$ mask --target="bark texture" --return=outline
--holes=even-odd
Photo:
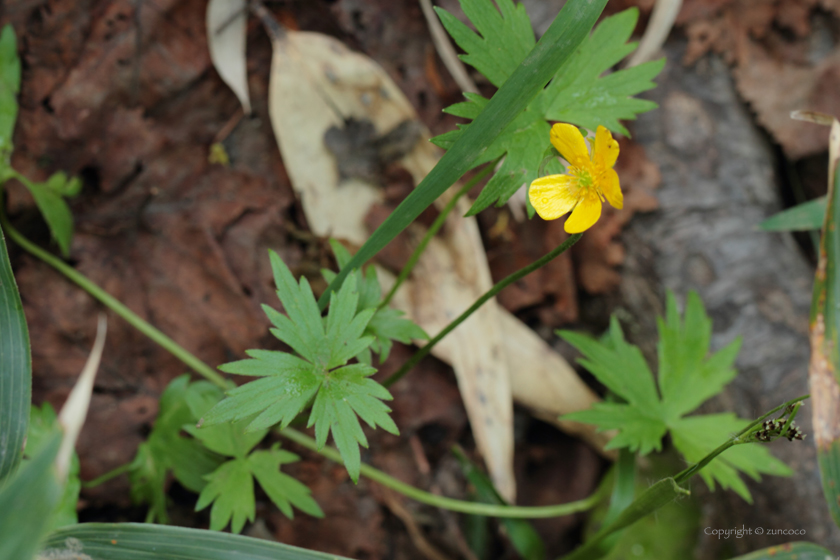
[[[681,301],[690,289],[699,292],[714,323],[713,348],[718,349],[739,335],[744,339],[737,365],[740,374],[723,394],[706,405],[703,412],[731,411],[750,419],[789,399],[808,393],[808,316],[814,271],[789,235],[757,232],[758,222],[781,209],[772,147],[754,124],[749,109],[739,100],[726,65],[718,58],[706,57],[689,69],[680,65],[685,44],[671,42],[667,48],[668,63],[650,97],[660,104],[660,109],[642,116],[635,127],[635,139],[644,145],[650,158],[661,167],[663,183],[659,193],[660,210],[634,220],[624,234],[628,253],[621,290],[624,303],[640,322],[631,327],[628,334],[644,345],[648,357],[655,357],[656,326],[652,318],[662,314],[665,289],[673,290]],[[831,519],[823,497],[812,439],[803,442],[774,442],[772,452],[795,470],[793,478],[766,477],[760,482],[748,481],[755,503],[749,505],[732,492],[709,492],[699,479],[692,481],[692,492],[700,495],[705,517],[698,540],[698,559],[721,559],[786,542],[806,539],[840,551],[840,533]],[[704,527],[724,529],[743,526],[753,533],[740,539],[721,540],[702,534]],[[805,530],[805,534],[793,537],[768,534],[775,529]],[[805,408],[796,421],[810,433],[810,411]]]

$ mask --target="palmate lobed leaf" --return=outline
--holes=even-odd
[[[388,359],[394,340],[407,344],[415,340],[428,340],[429,336],[425,331],[405,316],[404,312],[388,307],[380,307],[382,290],[374,267],[368,267],[366,271],[355,270],[349,275],[355,277],[359,296],[356,310],[360,315],[362,311],[372,310],[373,314],[365,327],[363,334],[374,338],[369,347],[354,355],[360,362],[371,365],[372,361],[371,352],[378,354],[380,364]],[[340,271],[352,258],[350,252],[337,240],[331,238],[330,242]],[[322,276],[330,283],[337,275],[334,271],[322,270]]]
[[[182,426],[194,425],[198,419],[191,410],[187,400],[192,401],[194,407],[209,395],[214,395],[217,400],[221,393],[219,389],[205,381],[190,383],[188,375],[183,375],[171,381],[161,396],[158,415],[147,441],[140,445],[129,469],[132,499],[136,503],[148,503],[150,507],[146,520],[166,523],[168,519],[165,488],[168,471],[172,471],[179,482],[186,488],[197,493],[202,491],[207,484],[204,477],[215,470],[225,460],[222,456],[209,450],[197,440],[181,436]]]
[[[478,165],[505,155],[504,162],[484,188],[467,215],[473,215],[493,204],[502,205],[521,187],[535,179],[544,153],[549,146],[548,121],[563,121],[593,130],[602,125],[617,133],[630,135],[619,121],[635,119],[637,114],[657,108],[654,102],[631,97],[656,86],[652,81],[664,66],[664,59],[602,75],[635,49],[637,44],[628,42],[638,18],[638,11],[634,8],[604,19],[559,69],[550,83],[502,132],[472,165]],[[463,9],[478,31],[474,32],[444,10],[437,9],[441,21],[454,40],[467,54],[460,57],[483,73],[495,86],[500,86],[524,59],[533,44],[533,34],[522,4],[514,8],[510,0],[497,2],[501,15],[490,0],[460,0]],[[468,101],[450,106],[445,112],[475,120],[489,101],[479,95],[464,93]],[[431,139],[437,145],[448,150],[462,136],[468,125],[459,125],[459,129]]]
[[[670,431],[675,446],[689,462],[697,462],[734,434],[745,427],[748,422],[731,414],[702,415],[683,417],[723,389],[736,375],[733,365],[740,345],[737,339],[716,353],[709,355],[712,325],[697,294],[692,292],[688,294],[684,316],[680,317],[674,295],[669,292],[667,298],[666,317],[658,322],[660,338],[658,345],[659,367],[659,394],[652,374],[638,348],[625,342],[618,320],[613,316],[608,336],[602,342],[577,333],[558,331],[561,336],[583,353],[581,364],[625,403],[608,402],[595,404],[591,409],[566,415],[562,418],[598,425],[599,430],[618,430],[618,435],[609,442],[608,448],[626,448],[645,454],[653,450],[660,450],[662,437]],[[739,476],[739,471],[757,479],[763,474],[787,476],[792,472],[760,445],[735,446],[715,459],[699,473],[712,490],[716,483],[733,490],[746,500],[751,501],[748,489]]]
[[[358,416],[374,428],[379,426],[393,433],[399,433],[389,415],[390,409],[381,401],[392,399],[387,390],[368,377],[377,371],[368,364],[347,364],[349,360],[368,351],[376,337],[368,332],[368,325],[377,312],[381,291],[374,277],[355,272],[349,275],[338,291],[333,293],[327,317],[321,318],[316,301],[306,280],[296,282],[284,262],[272,251],[271,260],[281,302],[289,315],[285,316],[266,306],[266,312],[275,327],[271,332],[299,353],[300,357],[282,352],[259,350],[248,351],[249,359],[222,365],[220,370],[234,374],[256,376],[260,378],[228,391],[226,398],[202,414],[201,428],[191,432],[198,436],[207,426],[211,429],[223,422],[241,422],[247,432],[262,431],[276,424],[285,427],[313,402],[308,424],[315,427],[318,444],[323,446],[331,432],[353,480],[358,481],[360,465],[359,445],[368,446]],[[349,254],[342,248],[335,251],[340,264],[349,260]],[[361,310],[360,303],[363,299],[377,306]],[[392,312],[382,316],[394,324],[398,322]],[[404,329],[396,335],[401,336],[411,329]]]

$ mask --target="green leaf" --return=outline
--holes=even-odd
[[[31,395],[31,358],[28,332],[22,305],[9,260],[3,235],[0,230],[0,326],[0,407],[0,488],[5,479],[15,470],[22,457],[29,419]],[[11,27],[7,26],[0,37],[0,57],[2,57],[4,37],[10,32]]]
[[[363,333],[364,337],[374,337],[369,349],[378,354],[380,363],[386,361],[395,340],[409,345],[414,339],[429,340],[428,334],[411,320],[407,319],[401,311],[386,307],[380,307],[382,291],[374,267],[368,267],[366,272],[354,271],[351,275],[355,280],[359,293],[358,303],[356,309],[357,313],[371,309],[373,313]],[[331,239],[330,243],[340,270],[353,258],[348,250],[336,240]],[[370,351],[366,350],[356,355],[358,361],[371,365]],[[331,282],[337,274],[328,270],[322,270],[322,274],[327,282]]]
[[[257,451],[251,454],[248,459],[250,471],[275,505],[289,518],[293,519],[293,506],[315,517],[324,517],[323,511],[311,496],[310,490],[300,482],[280,471],[280,467],[284,464],[298,461],[299,457],[292,453],[279,449],[279,444],[275,444],[270,451]]]
[[[731,559],[732,560],[832,560],[836,557],[832,552],[827,549],[812,543],[806,542],[793,542],[770,547]]]
[[[637,43],[627,43],[635,27],[638,17],[638,9],[632,8],[605,19],[597,26],[589,39],[582,44],[575,57],[571,58],[557,73],[557,77],[546,89],[546,119],[571,123],[594,131],[600,124],[613,131],[629,136],[627,131],[618,120],[634,120],[637,114],[655,109],[657,105],[653,102],[631,97],[656,86],[652,81],[664,67],[665,60],[651,61],[632,68],[623,69],[601,77],[601,75],[635,50]]]
[[[342,557],[264,540],[226,533],[221,533],[203,530],[145,524],[123,523],[118,524],[87,523],[60,530],[50,535],[44,544],[44,556],[56,558],[70,558],[69,553],[85,554],[98,560],[167,560],[171,559],[186,560],[239,560],[342,560]],[[18,556],[8,558],[23,558]]]
[[[606,444],[606,449],[618,449],[626,446],[632,451],[645,455],[654,450],[662,451],[661,439],[666,433],[668,428],[664,421],[655,414],[649,414],[642,408],[628,404],[610,403],[595,403],[590,409],[569,414],[563,417],[565,419],[598,425],[599,431],[608,430],[620,430],[618,434]]]
[[[56,414],[50,403],[44,403],[42,407],[32,406],[26,444],[24,464],[39,454],[55,435],[61,433]],[[82,483],[79,478],[80,466],[78,457],[75,451],[72,455],[67,481],[64,485],[62,494],[52,513],[48,529],[53,530],[61,527],[78,523],[76,508]]]
[[[67,204],[58,191],[47,183],[35,183],[24,179],[22,182],[30,191],[54,238],[58,244],[63,256],[68,257],[73,234],[73,217]]]
[[[0,558],[28,560],[34,558],[42,538],[49,528],[52,513],[62,494],[62,486],[57,477],[53,463],[61,441],[60,433],[54,433],[34,457],[19,469],[9,483],[0,488]]]
[[[697,463],[726,439],[747,425],[747,421],[728,414],[682,417],[722,390],[736,375],[733,365],[740,346],[740,340],[734,341],[716,353],[709,355],[712,325],[697,293],[688,293],[684,315],[680,318],[674,294],[667,294],[666,317],[658,321],[660,338],[658,348],[659,382],[660,398],[651,372],[638,348],[626,342],[617,319],[613,316],[608,333],[599,341],[574,332],[558,331],[559,335],[583,353],[580,363],[611,391],[627,402],[596,402],[590,409],[566,415],[562,418],[593,424],[600,430],[618,430],[618,434],[607,445],[607,449],[626,448],[644,455],[654,450],[661,450],[661,439],[670,431],[676,447],[689,462]],[[739,476],[739,471],[759,480],[761,473],[787,477],[792,471],[759,445],[743,445],[729,450],[699,472],[711,489],[717,484],[732,489],[747,501],[751,501],[749,491]]]
[[[673,478],[665,478],[652,485],[617,516],[615,520],[608,524],[571,554],[564,557],[565,560],[594,560],[602,556],[601,543],[609,536],[621,530],[634,524],[656,510],[672,502],[679,497],[689,495],[689,492],[678,485]]]
[[[201,492],[207,484],[204,477],[219,467],[223,460],[221,456],[207,449],[197,440],[181,436],[182,426],[195,424],[198,420],[189,407],[188,400],[196,407],[202,407],[205,395],[214,395],[216,403],[221,396],[221,391],[210,383],[203,381],[189,383],[189,375],[183,375],[171,381],[160,398],[159,413],[147,441],[139,446],[137,453],[129,468],[132,498],[135,503],[148,503],[150,507],[146,521],[168,522],[166,488],[167,473],[171,470],[182,485],[193,492]]]
[[[199,496],[195,510],[200,511],[212,503],[210,530],[221,531],[230,523],[232,533],[240,533],[246,520],[253,522],[255,515],[255,506],[253,480],[246,459],[238,458],[224,463],[207,477],[208,484]]]
[[[20,89],[21,71],[21,65],[17,52],[15,32],[11,24],[6,24],[0,32],[0,166],[8,165],[13,148],[12,138],[18,111],[17,95]]]
[[[779,476],[790,476],[793,472],[780,461],[773,457],[765,447],[758,445],[741,445],[730,448],[703,469],[699,473],[710,489],[714,490],[716,481],[723,489],[731,489],[749,503],[753,503],[749,491],[744,483],[738,475],[738,470],[759,481],[761,473]],[[732,412],[708,415],[687,417],[675,420],[669,425],[674,445],[690,463],[698,462],[720,445],[722,438],[730,437],[746,427],[749,421],[737,418]]]
[[[837,342],[840,338],[840,245],[840,173],[836,172],[840,160],[840,123],[835,118],[830,135],[829,160],[829,186],[819,254],[819,259],[814,284],[810,320],[811,359],[809,365],[809,375],[814,414],[814,437],[824,493],[828,507],[836,524],[840,527],[840,440],[835,429],[836,425],[835,412],[840,406],[838,396],[840,381],[840,353]]]
[[[600,77],[637,47],[635,43],[627,43],[638,19],[638,10],[630,9],[603,20],[557,72],[552,81],[501,133],[473,165],[484,163],[505,155],[504,163],[484,188],[467,215],[473,215],[493,204],[502,205],[521,187],[536,179],[544,151],[550,147],[548,121],[563,121],[593,130],[602,125],[613,131],[630,136],[619,120],[635,119],[637,114],[657,108],[654,102],[631,97],[656,86],[652,80],[664,67],[664,59],[617,71]],[[499,4],[506,17],[501,18],[489,0],[460,0],[464,10],[482,34],[494,38],[485,41],[445,11],[438,9],[441,19],[453,38],[468,54],[460,58],[474,66],[498,86],[504,79],[525,57],[526,36],[533,35],[522,5],[518,6],[516,13],[522,12],[522,17],[513,17],[512,4],[508,1]],[[459,117],[475,119],[488,102],[479,95],[464,94],[468,101],[451,106],[446,111]],[[459,129],[433,139],[438,146],[449,149],[470,127],[462,124]],[[497,46],[508,43],[517,47],[509,49]]]
[[[338,291],[332,294],[327,320],[322,319],[309,285],[304,279],[297,284],[287,267],[277,255],[272,252],[271,259],[280,299],[288,313],[288,317],[266,306],[266,312],[275,327],[272,332],[302,355],[298,357],[283,352],[255,350],[247,352],[251,359],[225,364],[219,368],[228,373],[261,377],[227,392],[228,397],[203,415],[202,426],[213,426],[226,421],[244,421],[248,431],[264,430],[278,423],[284,428],[315,399],[308,425],[315,425],[319,445],[324,446],[331,431],[353,480],[358,481],[360,458],[358,445],[368,446],[357,415],[373,427],[380,426],[392,433],[399,432],[388,414],[391,410],[381,401],[392,399],[388,391],[368,377],[377,370],[365,364],[344,365],[352,358],[368,350],[375,338],[365,335],[368,324],[376,312],[376,308],[358,309],[361,295],[357,281],[361,280],[368,299],[375,293],[378,304],[379,288],[372,290],[368,284],[372,279],[355,273],[350,275]],[[337,250],[337,259],[341,262],[347,256]],[[197,435],[207,428],[203,427],[193,433]]]
[[[699,296],[692,290],[687,297],[684,325],[680,318],[673,292],[667,295],[666,320],[658,319],[660,339],[658,346],[659,358],[659,384],[665,406],[664,417],[668,419],[677,418],[694,410],[701,404],[721,391],[737,374],[733,366],[740,347],[740,338],[734,341],[707,359],[712,331],[712,322],[706,314]]]
[[[585,38],[606,4],[606,0],[569,0],[546,32],[524,60],[513,72],[492,98],[484,110],[450,148],[432,170],[371,236],[346,266],[332,282],[318,302],[323,309],[329,301],[329,293],[337,289],[351,270],[359,268],[389,243],[467,171],[473,167],[490,145],[514,119],[543,89],[546,84]]]
[[[530,20],[522,4],[515,6],[511,0],[496,0],[501,15],[489,0],[460,0],[461,8],[477,29],[478,34],[440,7],[435,9],[444,27],[453,39],[467,54],[458,56],[461,60],[477,69],[497,87],[501,87],[533,49],[536,42]]]
[[[307,487],[289,476],[280,472],[280,465],[298,461],[299,457],[292,453],[280,449],[277,443],[270,450],[256,451],[247,456],[239,456],[223,464],[206,477],[208,484],[200,494],[195,511],[200,511],[212,503],[210,529],[221,530],[231,522],[231,532],[240,533],[246,520],[253,521],[255,517],[255,505],[253,481],[254,476],[270,498],[287,517],[293,518],[292,506],[317,517],[323,517],[323,513],[317,503],[313,500]]]
[[[824,196],[798,205],[778,213],[766,219],[759,224],[759,228],[765,231],[803,231],[816,230],[821,228],[825,217],[827,204],[826,197]]]

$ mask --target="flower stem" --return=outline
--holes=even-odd
[[[57,257],[31,242],[10,224],[1,205],[0,208],[0,224],[10,239],[26,251],[54,268],[141,332],[173,355],[194,371],[224,390],[228,388],[224,377],[162,332],[137,315],[126,306],[78,271]]]
[[[395,478],[362,462],[360,472],[362,476],[379,483],[412,499],[422,503],[456,512],[493,517],[518,518],[543,518],[563,516],[590,509],[605,498],[610,487],[606,484],[587,498],[564,504],[534,507],[488,504],[458,500],[429,493],[402,482]],[[332,461],[343,464],[340,453],[329,445],[319,449],[314,439],[294,429],[286,428],[278,433],[301,446],[316,452]]]
[[[131,463],[129,462],[117,467],[106,473],[94,479],[87,481],[82,481],[81,484],[83,488],[91,488],[102,484],[122,474],[129,472],[131,469]]]
[[[53,267],[136,328],[204,377],[224,389],[228,388],[225,379],[206,364],[127,308],[123,304],[80,273],[53,255],[39,247],[27,239],[11,225],[0,205],[0,225],[9,237],[23,249]],[[479,515],[516,518],[538,518],[563,516],[590,509],[606,496],[607,485],[586,499],[564,504],[536,507],[504,506],[463,501],[435,495],[406,484],[366,464],[361,464],[361,474],[366,477],[419,502],[453,511]],[[287,428],[279,432],[285,437],[338,463],[344,464],[338,451],[330,447],[318,449],[315,440],[294,429]],[[84,483],[85,488],[99,485],[129,470],[131,464],[125,464],[95,479]]]
[[[567,250],[582,237],[582,232],[571,236],[560,245],[536,261],[503,279],[475,301],[470,307],[448,325],[424,346],[420,349],[395,373],[383,381],[382,385],[389,387],[399,380],[428,354],[437,343],[458,326],[487,301],[493,297],[504,288],[543,266]]]
[[[711,462],[716,457],[731,447],[738,444],[752,442],[742,440],[742,437],[749,434],[766,419],[777,412],[807,399],[811,395],[806,395],[796,398],[776,407],[752,422],[736,435],[732,437],[707,455],[700,461],[677,474],[674,479],[678,485],[690,478]]]
[[[393,286],[387,295],[380,304],[380,308],[387,306],[400,286],[408,277],[432,238],[437,234],[445,222],[448,215],[454,209],[459,199],[493,170],[498,160],[496,160],[487,165],[473,177],[452,197],[441,211],[416,248],[405,265],[400,272]]]

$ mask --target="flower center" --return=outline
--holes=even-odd
[[[574,176],[577,180],[577,183],[579,187],[587,190],[594,185],[594,179],[591,173],[588,169],[576,167],[572,169],[570,175]]]

